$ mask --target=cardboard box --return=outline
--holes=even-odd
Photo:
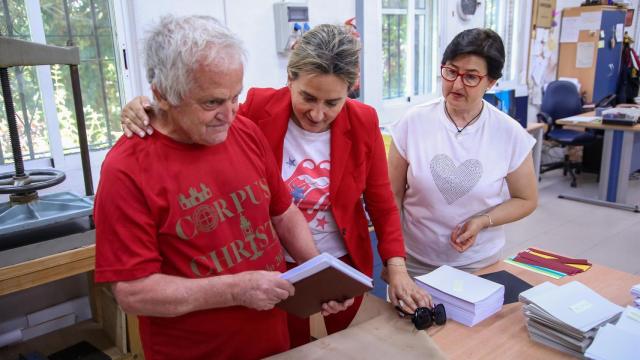
[[[365,298],[356,316],[348,328],[310,343],[268,358],[272,360],[297,359],[342,359],[347,358],[396,359],[431,359],[438,360],[446,358],[428,334],[424,331],[417,331],[409,319],[399,317],[391,304],[365,293]]]

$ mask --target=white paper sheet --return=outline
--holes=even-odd
[[[580,15],[579,20],[579,24],[580,30],[599,30],[601,25],[602,11],[592,11],[590,12],[584,12]]]
[[[636,334],[640,338],[640,310],[630,306],[628,306],[624,311],[617,323],[616,327]]]
[[[373,280],[364,274],[355,269],[338,259],[328,253],[322,253],[290,270],[280,275],[281,278],[294,283],[300,280],[317,273],[329,267],[332,267],[344,273],[354,279],[368,286],[372,286]]]
[[[546,292],[529,297],[531,302],[562,322],[580,331],[585,332],[600,324],[605,320],[610,319],[623,311],[622,307],[611,302],[580,282],[573,281]]]
[[[546,281],[527,290],[526,290],[519,294],[519,302],[530,303],[530,298],[534,298],[554,289],[557,288],[557,285]]]
[[[638,336],[634,334],[610,324],[608,324],[599,329],[593,342],[585,352],[585,356],[592,359],[637,359],[640,352],[640,342],[638,342]]]
[[[487,298],[494,293],[500,290],[504,286],[480,277],[446,265],[444,265],[428,274],[416,277],[416,280],[428,285],[450,295],[472,303],[476,303]]]
[[[548,59],[544,59],[540,61],[537,61],[533,64],[531,72],[531,77],[533,81],[537,84],[542,84],[544,74],[545,70],[548,65]]]
[[[620,23],[621,24],[616,24],[615,34],[617,43],[618,42],[622,42],[623,41],[624,29],[624,24]]]
[[[595,122],[596,121],[601,119],[600,117],[594,116],[575,116],[567,118],[561,120],[565,121],[569,121],[575,123]]]
[[[562,25],[560,41],[561,43],[572,42],[577,42],[579,34],[580,26],[580,17],[564,17],[562,20]]]
[[[577,42],[576,59],[576,68],[589,68],[593,66],[594,51],[595,47],[594,43],[590,42]]]

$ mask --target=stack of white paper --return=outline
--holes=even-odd
[[[373,286],[373,280],[369,277],[328,253],[322,253],[309,260],[282,274],[280,277],[292,283],[295,283],[302,279],[306,278],[323,270],[330,267],[333,267],[339,270],[343,273],[367,286]]]
[[[445,306],[447,317],[468,326],[473,326],[483,320],[499,311],[502,307],[504,299],[504,286],[469,273],[444,265],[428,274],[416,277],[417,284],[428,291],[436,304],[441,303]]]
[[[632,307],[628,306],[622,314],[615,326],[623,330],[636,334],[636,336],[640,337],[640,310],[636,309]],[[640,338],[636,339],[640,340]]]
[[[598,330],[593,342],[586,350],[585,357],[592,359],[599,360],[628,359],[636,359],[640,353],[640,342],[637,341],[640,339],[640,310],[631,307],[627,307],[620,317],[616,325],[608,324]]]
[[[637,284],[631,288],[631,295],[633,296],[634,300],[634,305],[635,307],[640,309],[640,284]]]
[[[543,283],[520,294],[520,301],[524,303],[523,310],[526,320],[527,329],[532,340],[562,351],[577,357],[582,357],[592,341],[599,327],[616,321],[622,311],[621,307],[609,301],[581,283],[574,281],[561,286],[557,286],[550,283]]]

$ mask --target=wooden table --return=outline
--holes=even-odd
[[[636,212],[640,212],[640,206],[636,204],[627,204],[626,196],[631,165],[635,134],[640,132],[640,123],[633,126],[605,125],[599,121],[593,122],[575,122],[565,119],[560,119],[556,121],[557,124],[596,130],[604,130],[605,132],[599,181],[598,199],[594,199],[565,195],[559,197],[603,206],[618,208]],[[592,111],[579,116],[595,116],[595,112]]]
[[[504,306],[500,312],[472,327],[467,327],[453,321],[448,321],[446,325],[429,329],[428,333],[444,353],[452,359],[572,359],[568,355],[530,340],[527,332],[521,303],[513,303]],[[634,285],[640,283],[640,276],[635,275],[596,265],[586,272],[573,276],[568,276],[557,280],[502,262],[500,262],[478,272],[482,274],[502,270],[506,270],[533,285],[548,281],[558,284],[563,284],[574,280],[581,282],[611,301],[622,306],[630,305],[632,301],[629,289]]]

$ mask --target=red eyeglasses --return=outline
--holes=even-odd
[[[450,82],[454,82],[458,77],[461,77],[463,85],[470,87],[475,87],[479,85],[482,80],[487,75],[479,75],[472,73],[462,73],[454,68],[442,65],[441,68],[441,75],[443,79]]]

